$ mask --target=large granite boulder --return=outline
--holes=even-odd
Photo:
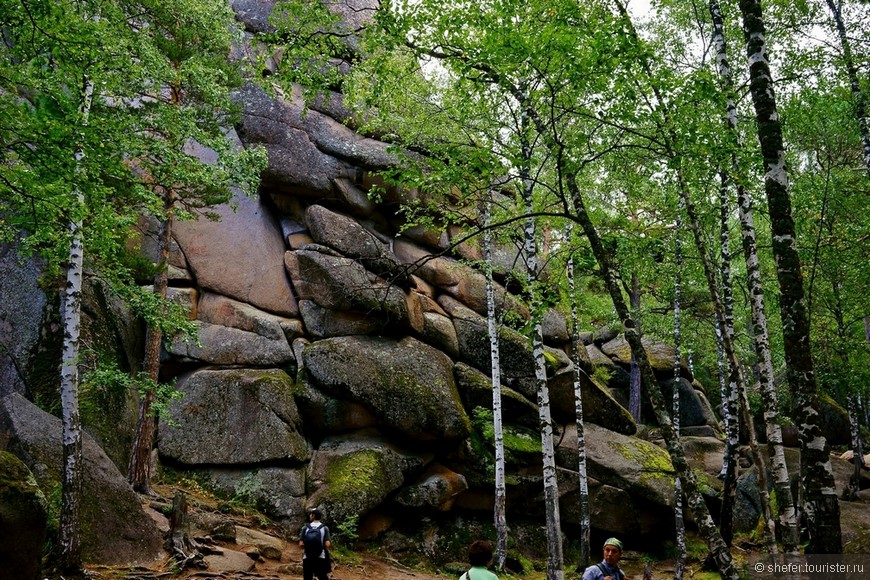
[[[386,280],[406,288],[410,285],[410,278],[405,265],[400,264],[394,254],[373,234],[364,228],[356,221],[346,216],[329,210],[319,205],[313,205],[306,210],[305,218],[310,234],[316,242],[332,248],[345,256],[353,259],[363,265],[365,269]]]
[[[441,296],[438,302],[452,318],[458,341],[460,357],[470,365],[486,373],[491,370],[491,358],[490,341],[486,319],[474,311],[448,296]],[[533,401],[537,401],[537,391],[535,375],[535,364],[529,339],[507,327],[501,326],[498,331],[500,358],[499,357],[502,382]]]
[[[283,265],[284,241],[278,226],[265,205],[261,200],[238,195],[230,203],[210,209],[221,218],[216,222],[201,216],[198,220],[177,222],[173,234],[184,254],[200,288],[250,304],[255,307],[281,316],[294,317],[298,314],[298,307]]]
[[[646,351],[652,367],[656,374],[662,378],[668,378],[673,376],[673,362],[676,356],[676,349],[671,345],[656,341],[649,337],[642,337],[642,343]],[[631,363],[631,349],[624,335],[620,335],[601,345],[602,352],[626,367]],[[687,358],[681,357],[681,375],[691,382],[694,378],[689,368]]]
[[[460,362],[455,364],[454,371],[459,391],[466,409],[471,413],[477,407],[492,410],[493,402],[492,380],[489,376],[469,365]],[[540,421],[538,407],[521,394],[508,387],[502,385],[500,390],[501,394],[502,416],[519,425],[534,429],[539,428]]]
[[[613,398],[607,388],[599,383],[596,378],[588,376],[584,371],[579,371],[584,422],[604,426],[613,431],[626,435],[634,435],[637,431],[637,427],[630,413]],[[575,382],[573,366],[559,372],[548,381],[552,416],[556,422],[567,423],[576,419]]]
[[[17,245],[0,244],[0,270],[3,274],[0,278],[0,294],[3,298],[0,302],[0,344],[5,345],[0,351],[0,397],[16,392],[32,396],[27,390],[27,386],[30,381],[29,375],[40,344],[42,324],[49,305],[49,299],[38,283],[42,270],[39,260],[33,259],[22,260],[18,254]]]
[[[422,457],[402,452],[382,438],[373,434],[360,434],[325,440],[314,454],[308,470],[309,492],[308,506],[320,506],[329,520],[339,525],[348,522],[351,518],[360,517],[379,505],[393,492],[400,488],[409,474],[420,471],[425,463]]]
[[[285,253],[285,264],[300,298],[313,301],[322,307],[333,310],[361,312],[382,319],[384,323],[405,324],[408,319],[408,308],[404,292],[398,287],[388,282],[370,275],[361,264],[352,259],[309,249]]]
[[[308,459],[310,450],[301,432],[301,420],[293,398],[293,381],[285,372],[277,369],[232,369],[226,370],[204,369],[184,375],[178,380],[177,387],[184,396],[170,405],[170,421],[161,423],[158,434],[158,447],[161,455],[175,461],[191,465],[216,464],[236,465],[272,461],[294,461],[300,463]]]
[[[595,424],[585,423],[584,428],[588,476],[613,487],[621,489],[644,500],[660,506],[673,507],[673,490],[675,473],[668,454],[664,449],[646,441],[620,434]],[[576,470],[577,462],[577,439],[576,424],[567,424],[557,450],[557,460],[560,465]]]
[[[85,433],[82,440],[82,488],[80,510],[82,559],[86,562],[112,565],[151,564],[161,557],[161,535],[153,520],[144,513],[139,499],[125,478],[90,436]],[[43,411],[18,394],[11,394],[0,401],[0,432],[5,433],[6,449],[21,459],[32,472],[44,494],[53,493],[60,485],[62,469],[62,425],[60,420]]]
[[[280,328],[276,327],[278,332],[275,338],[230,327],[202,322],[197,322],[197,341],[177,339],[167,345],[168,352],[183,361],[196,361],[218,365],[238,365],[258,367],[279,367],[295,360],[291,347]]]
[[[11,453],[0,450],[0,560],[4,568],[4,578],[11,580],[35,580],[40,577],[43,544],[46,535],[48,520],[48,507],[44,496],[31,472],[23,462]]]
[[[367,337],[337,337],[314,342],[303,349],[304,366],[312,385],[331,397],[359,402],[381,420],[383,426],[413,440],[424,441],[459,440],[470,434],[470,421],[464,410],[455,384],[452,361],[441,352],[410,337],[397,341],[389,338]]]

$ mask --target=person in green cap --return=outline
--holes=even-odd
[[[623,572],[618,568],[618,563],[622,555],[623,545],[621,541],[615,538],[610,538],[605,541],[603,549],[603,561],[587,568],[582,576],[582,580],[624,580],[625,576]]]
[[[484,540],[475,540],[468,549],[468,557],[471,568],[460,576],[460,580],[498,580],[498,577],[486,568],[491,563],[493,555],[493,548],[491,542]]]

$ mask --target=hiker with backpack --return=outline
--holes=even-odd
[[[626,575],[618,568],[618,563],[622,556],[623,545],[621,541],[615,538],[610,538],[604,542],[603,553],[603,561],[587,568],[582,576],[582,580],[624,580]]]
[[[303,550],[303,580],[328,580],[328,575],[331,570],[331,563],[328,551],[332,546],[328,527],[321,522],[322,514],[317,508],[308,511],[309,523],[304,526],[300,533],[299,545]]]
[[[493,555],[493,550],[491,542],[483,540],[477,540],[471,544],[468,550],[468,557],[471,568],[462,575],[459,580],[498,580],[498,577],[486,568],[491,563]]]

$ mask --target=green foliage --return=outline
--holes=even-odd
[[[117,397],[136,390],[141,396],[151,390],[155,395],[152,411],[156,417],[160,417],[172,424],[171,417],[168,413],[168,409],[172,401],[179,399],[183,396],[182,392],[175,389],[174,384],[162,383],[154,381],[143,372],[132,374],[121,370],[113,360],[99,364],[97,368],[89,371],[84,374],[81,381],[81,395],[83,403],[90,400],[100,400],[100,395],[110,394]]]

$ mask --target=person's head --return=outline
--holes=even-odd
[[[477,540],[471,544],[468,550],[468,558],[471,566],[486,566],[491,562],[493,554],[493,550],[491,542],[484,540]]]
[[[621,558],[623,547],[623,545],[621,541],[615,538],[610,538],[605,541],[603,548],[604,561],[611,566],[615,566]]]
[[[311,508],[308,513],[309,521],[317,521],[321,520],[322,516],[322,512],[319,509],[315,508]]]

